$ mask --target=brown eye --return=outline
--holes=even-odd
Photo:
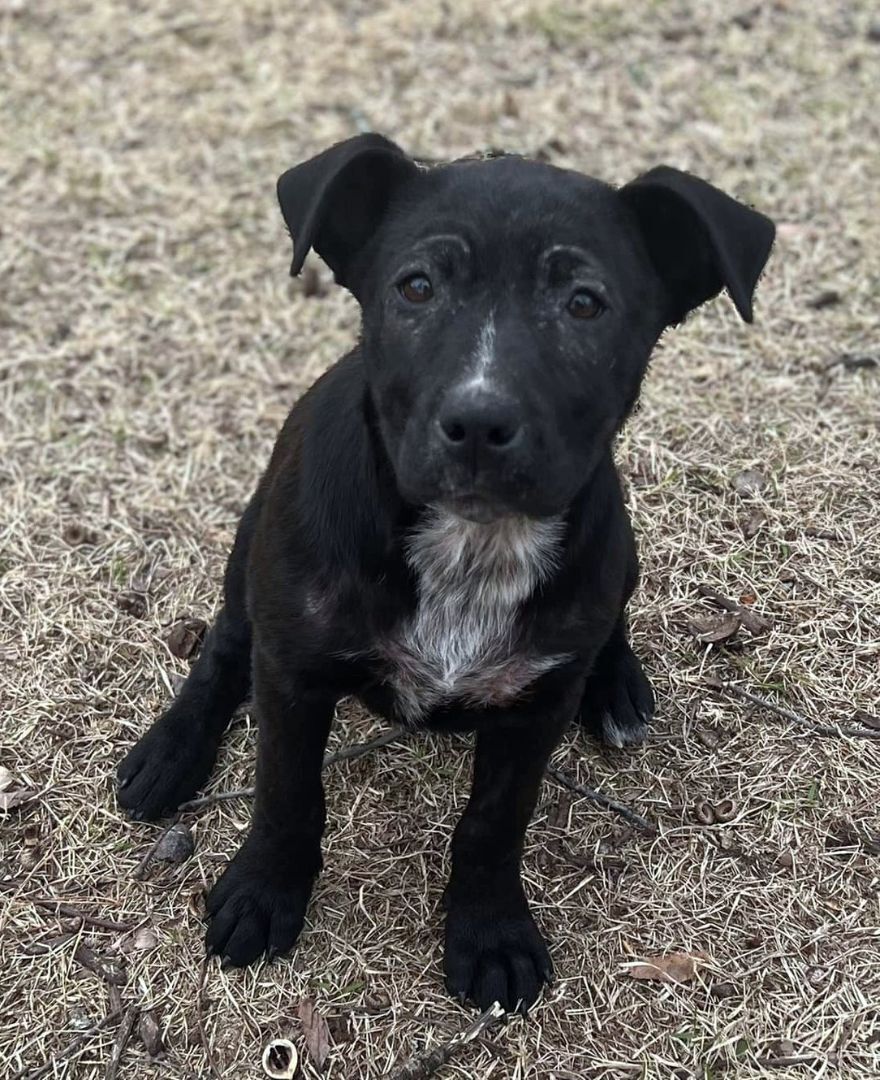
[[[401,294],[409,303],[420,304],[429,301],[433,296],[433,288],[429,279],[424,274],[414,274],[401,282],[398,287]]]
[[[604,305],[594,294],[587,290],[582,289],[574,293],[567,305],[567,311],[576,319],[593,319],[599,316],[605,310]]]

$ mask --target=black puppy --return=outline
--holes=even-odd
[[[652,349],[665,328],[726,287],[742,319],[752,321],[752,294],[773,242],[772,222],[700,180],[663,166],[618,189],[569,171],[511,156],[424,169],[379,135],[349,139],[284,174],[277,185],[282,211],[294,242],[293,275],[313,247],[362,305],[362,342],[325,374],[293,408],[240,525],[226,574],[224,602],[203,651],[176,700],[126,757],[118,770],[120,803],[136,817],[152,819],[190,798],[208,777],[230,717],[252,689],[259,723],[257,790],[250,834],[208,897],[208,949],[238,966],[291,949],[298,937],[321,858],[325,808],[320,769],[335,705],[344,695],[357,695],[371,710],[411,726],[477,731],[472,794],[455,832],[446,902],[445,980],[453,995],[526,1011],[552,973],[548,950],[530,914],[519,875],[524,836],[549,756],[574,717],[616,747],[641,742],[654,707],[651,688],[627,641],[625,606],[637,580],[637,558],[611,455],[611,441],[632,408]]]

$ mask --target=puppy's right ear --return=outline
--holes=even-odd
[[[277,192],[282,214],[291,236],[294,248],[291,276],[298,274],[310,249],[314,248],[333,271],[337,282],[347,286],[351,261],[367,242],[380,222],[395,189],[418,172],[418,167],[397,145],[380,135],[371,133],[357,136],[337,144],[315,157],[285,172],[278,181]]]
[[[743,320],[751,323],[753,293],[770,253],[776,229],[769,218],[732,198],[703,180],[669,166],[658,166],[621,188],[619,193],[635,212],[650,255],[667,291],[668,303],[667,319],[670,324],[680,322],[686,314],[726,288]]]

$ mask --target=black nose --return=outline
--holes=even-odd
[[[485,451],[502,452],[516,446],[522,435],[523,426],[517,405],[508,399],[484,390],[461,387],[450,392],[443,403],[438,418],[438,424],[443,442],[451,449],[475,452]]]

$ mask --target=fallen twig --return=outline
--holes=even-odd
[[[127,981],[127,977],[124,972],[111,962],[101,957],[81,941],[74,950],[74,958],[78,963],[110,985],[123,986]]]
[[[427,1080],[452,1058],[459,1048],[477,1038],[500,1018],[505,1013],[499,1003],[497,1001],[464,1030],[426,1055],[408,1063],[392,1075],[391,1080]]]
[[[183,814],[201,810],[219,803],[240,798],[253,798],[255,791],[254,787],[250,787],[219,792],[193,799],[182,804],[168,826],[160,832],[135,869],[132,877],[136,880],[143,879],[161,842],[178,822]],[[326,756],[323,763],[324,768],[339,761],[355,759],[399,739],[404,733],[404,728],[397,727],[371,740],[342,748]]]
[[[658,829],[648,820],[617,801],[612,799],[603,793],[576,781],[570,776],[555,766],[548,766],[547,772],[564,786],[570,790],[619,815],[638,828],[653,835],[658,834]]]
[[[790,721],[811,729],[817,733],[836,737],[843,736],[857,738],[880,739],[880,731],[847,727],[822,723],[807,718],[760,695],[713,677],[707,677],[704,682],[710,689],[727,694],[768,710]]]
[[[753,634],[759,634],[768,630],[771,625],[770,620],[759,615],[743,604],[731,599],[709,585],[700,584],[697,591],[704,597],[710,600],[726,611],[737,615],[741,624]]]
[[[344,747],[326,756],[323,763],[323,768],[342,760],[352,760],[364,755],[375,749],[385,746],[397,740],[405,733],[404,729],[398,727],[371,740]],[[178,812],[183,813],[199,810],[219,802],[240,798],[253,798],[255,791],[254,786],[220,792],[197,798],[181,804]]]
[[[160,833],[139,863],[132,876],[138,881],[144,877],[162,840],[178,822],[183,814],[204,809],[217,803],[240,798],[252,798],[256,790],[252,787],[219,792],[194,799],[182,804],[169,825]],[[578,782],[555,766],[549,766],[547,771],[561,784],[574,792],[619,815],[638,828],[655,836],[658,830],[650,821],[605,794]],[[351,760],[396,741],[406,734],[405,729],[398,727],[386,733],[366,742],[345,747],[326,756],[323,763],[324,767],[342,760]]]
[[[64,944],[77,936],[74,932],[67,932],[62,934],[53,936],[42,940],[29,943],[23,945],[21,950],[23,955],[28,956],[37,956],[49,954],[54,949]]]
[[[350,760],[362,756],[370,751],[390,744],[398,740],[406,734],[406,730],[401,727],[395,727],[386,733],[366,742],[344,747],[326,756],[323,763],[325,768],[329,765],[342,760]]]
[[[116,1080],[120,1063],[132,1033],[138,1014],[137,1006],[131,1005],[127,1009],[119,1026],[105,1074],[105,1080]]]
[[[785,1067],[806,1064],[814,1064],[819,1060],[817,1055],[788,1055],[790,1056],[767,1057],[759,1057],[756,1059],[758,1064],[764,1067],[775,1068]]]
[[[215,1064],[212,1047],[204,1024],[205,992],[207,977],[207,969],[208,959],[206,956],[201,963],[200,980],[197,994],[196,1011],[196,1019],[200,1038],[210,1073],[218,1080],[220,1075]]]
[[[143,44],[152,42],[164,36],[178,34],[184,34],[188,31],[215,26],[223,22],[221,18],[190,19],[167,25],[146,33],[134,35],[127,41],[117,46],[114,50],[101,53],[91,58],[91,65],[96,68],[110,61],[117,62],[131,50]]]
[[[96,928],[123,933],[129,932],[133,927],[129,924],[121,923],[111,920],[93,916],[68,903],[47,897],[28,897],[29,901],[37,906],[53,909],[56,915],[80,919],[82,923]]]
[[[119,1018],[120,1013],[118,1011],[109,1013],[94,1025],[82,1032],[65,1047],[41,1066],[35,1067],[27,1066],[11,1076],[7,1080],[37,1080],[53,1071],[56,1065],[68,1059],[85,1046],[89,1039],[115,1020]]]

